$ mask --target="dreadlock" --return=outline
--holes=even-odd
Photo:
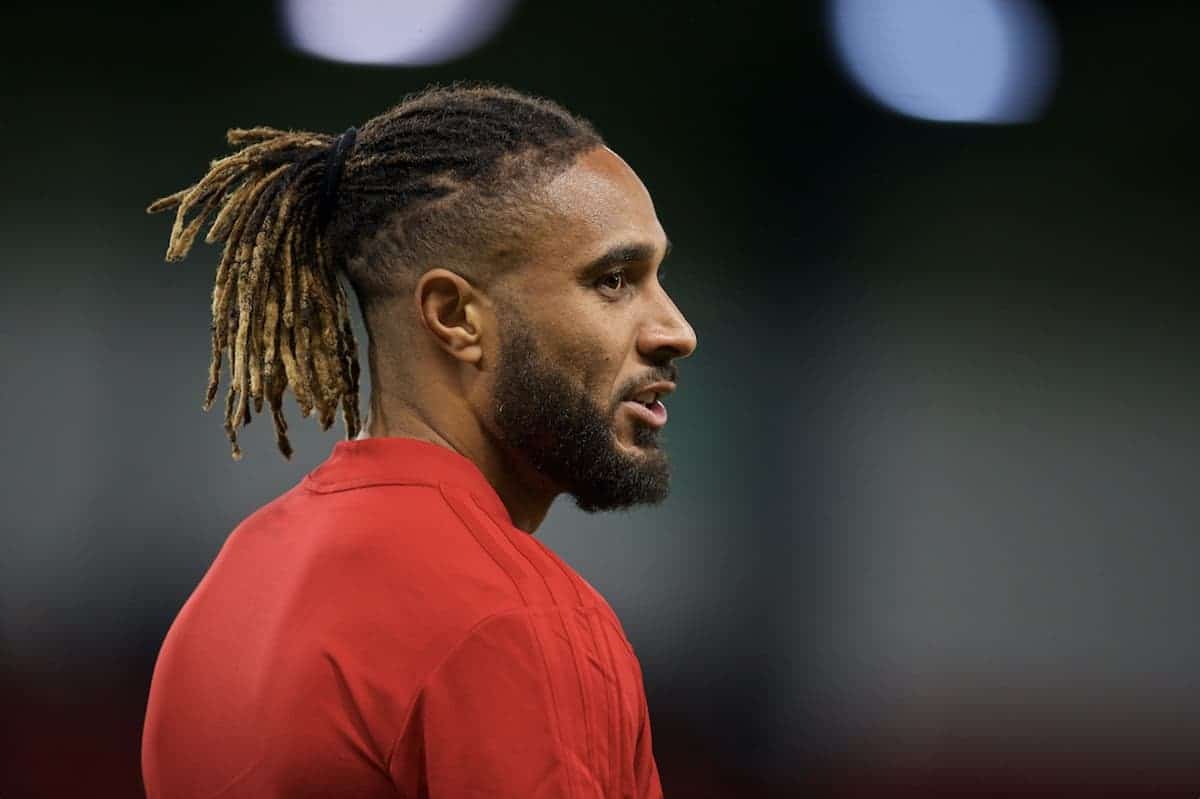
[[[327,430],[341,408],[347,439],[359,434],[359,362],[346,293],[338,274],[346,275],[364,313],[381,298],[399,295],[431,258],[457,257],[466,270],[481,270],[511,254],[538,183],[568,166],[577,155],[604,143],[591,125],[549,100],[488,84],[460,83],[427,88],[343,136],[262,127],[229,129],[226,140],[237,152],[210,163],[209,171],[196,184],[151,203],[147,212],[176,211],[165,260],[179,261],[186,257],[207,219],[214,219],[204,240],[224,243],[212,296],[211,355],[203,408],[209,411],[217,394],[223,356],[230,366],[224,425],[235,460],[242,457],[236,432],[267,404],[273,417],[277,446],[286,459],[293,454],[282,409],[283,392],[290,387],[304,418],[315,410],[322,430]]]

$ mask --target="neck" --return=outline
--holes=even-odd
[[[471,416],[468,423],[449,422],[405,399],[373,391],[367,419],[357,439],[403,436],[443,446],[471,460],[480,470],[498,494],[517,528],[533,535],[545,518],[553,501],[559,492],[530,466],[515,459]]]

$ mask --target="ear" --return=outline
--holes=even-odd
[[[453,357],[465,363],[478,364],[482,358],[482,330],[485,317],[484,298],[465,278],[447,269],[437,268],[426,272],[418,279],[414,294],[418,317],[442,349]]]

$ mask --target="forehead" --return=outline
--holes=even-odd
[[[603,254],[615,244],[650,244],[662,253],[667,237],[658,220],[650,195],[640,179],[623,159],[607,147],[599,147],[581,155],[572,166],[551,180],[544,188],[543,198],[549,212],[533,256],[541,273],[562,273]]]

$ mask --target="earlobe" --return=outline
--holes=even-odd
[[[418,315],[423,325],[433,336],[440,348],[458,360],[476,364],[482,357],[480,326],[480,297],[465,278],[449,270],[438,268],[427,272],[419,279],[414,293]]]

